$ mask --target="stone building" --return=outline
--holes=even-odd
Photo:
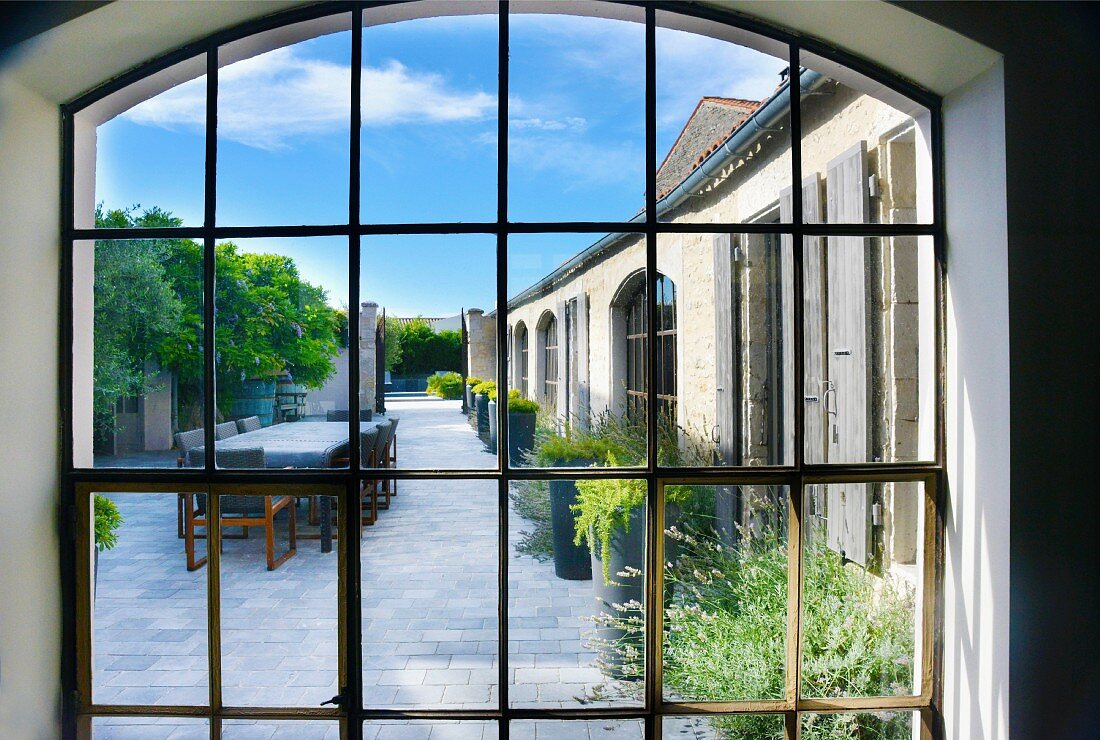
[[[794,246],[789,236],[750,232],[754,225],[791,222],[789,114],[791,84],[786,80],[764,101],[707,97],[701,100],[657,172],[659,220],[677,223],[744,223],[749,233],[671,233],[658,235],[656,288],[658,357],[656,394],[663,413],[675,420],[682,446],[713,447],[713,458],[695,464],[775,466],[793,463],[795,403],[803,404],[806,463],[931,460],[933,446],[934,270],[930,246],[913,237],[807,236],[803,246],[804,398],[794,398]],[[585,425],[593,414],[637,412],[646,405],[646,246],[642,235],[610,233],[508,301],[509,384],[570,424]],[[804,137],[802,148],[802,203],[804,223],[895,224],[930,220],[930,174],[927,113],[846,71],[828,69],[828,75],[803,68],[799,80]],[[857,563],[885,566],[914,563],[918,496],[904,484],[858,484],[811,491],[808,509],[820,519],[832,546]],[[485,356],[494,324],[479,315],[470,319],[471,374],[492,374],[492,357]],[[746,502],[735,517],[744,521]]]

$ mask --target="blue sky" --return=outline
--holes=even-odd
[[[368,223],[495,220],[497,152],[497,23],[491,15],[416,20],[364,28],[361,219]],[[514,15],[510,22],[509,220],[626,220],[644,203],[644,26],[630,22],[568,16]],[[327,35],[225,66],[219,73],[218,223],[225,225],[346,223],[348,197],[350,32]],[[110,207],[159,205],[192,225],[202,224],[205,77],[178,86],[127,111],[98,129],[96,200]],[[451,315],[462,307],[495,305],[494,238],[486,235],[372,237],[363,240],[361,294],[398,314]],[[678,31],[657,29],[658,161],[662,159],[701,96],[711,95],[764,99],[774,90],[783,61],[729,43]],[[293,256],[304,278],[327,289],[331,304],[347,304],[347,247],[342,239],[249,239],[247,249]],[[514,294],[602,235],[515,236],[510,244],[509,293]]]

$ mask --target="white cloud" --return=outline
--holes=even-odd
[[[296,138],[346,131],[349,124],[350,68],[332,62],[300,58],[292,48],[282,48],[230,65],[219,72],[219,134],[224,138],[259,149],[274,150],[285,148]],[[393,59],[380,66],[363,69],[363,125],[380,126],[402,123],[431,123],[480,120],[492,115],[496,108],[496,96],[485,92],[453,90],[441,74],[411,70]],[[144,102],[123,115],[134,122],[172,129],[201,127],[205,119],[205,79],[190,81]]]
[[[536,135],[510,136],[509,143],[509,161],[516,173],[556,175],[563,191],[570,191],[582,187],[625,184],[638,187],[639,193],[644,189],[644,148],[625,141],[613,144],[585,138],[576,138]]]
[[[509,125],[515,130],[532,130],[555,131],[568,130],[576,132],[584,131],[589,124],[584,117],[568,116],[561,119],[545,119],[537,117],[523,118],[512,118]]]

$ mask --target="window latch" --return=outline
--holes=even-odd
[[[325,701],[321,702],[319,706],[332,705],[337,707],[343,709],[346,702],[344,693],[340,693]]]

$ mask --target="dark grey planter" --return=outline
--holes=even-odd
[[[497,404],[495,400],[489,400],[487,404],[487,411],[489,434],[489,446],[495,452],[497,445],[497,429],[498,425],[497,412]]]
[[[467,410],[466,413],[474,412],[475,406],[474,397],[472,391],[472,386],[466,385],[464,388],[465,405]]]
[[[488,395],[484,393],[476,394],[476,426],[478,435],[484,442],[488,443],[489,436],[488,407],[489,400]]]
[[[520,467],[524,465],[524,455],[533,448],[536,419],[536,415],[532,413],[510,413],[508,415],[508,441],[510,466],[515,467]]]
[[[574,480],[552,480],[549,484],[551,509],[551,522],[555,575],[566,580],[588,580],[592,578],[593,571],[588,549],[584,544],[578,545],[574,544],[575,532],[575,514],[571,508],[577,501],[577,491]],[[554,467],[573,467],[591,465],[591,460],[575,460],[573,461],[556,461]]]

